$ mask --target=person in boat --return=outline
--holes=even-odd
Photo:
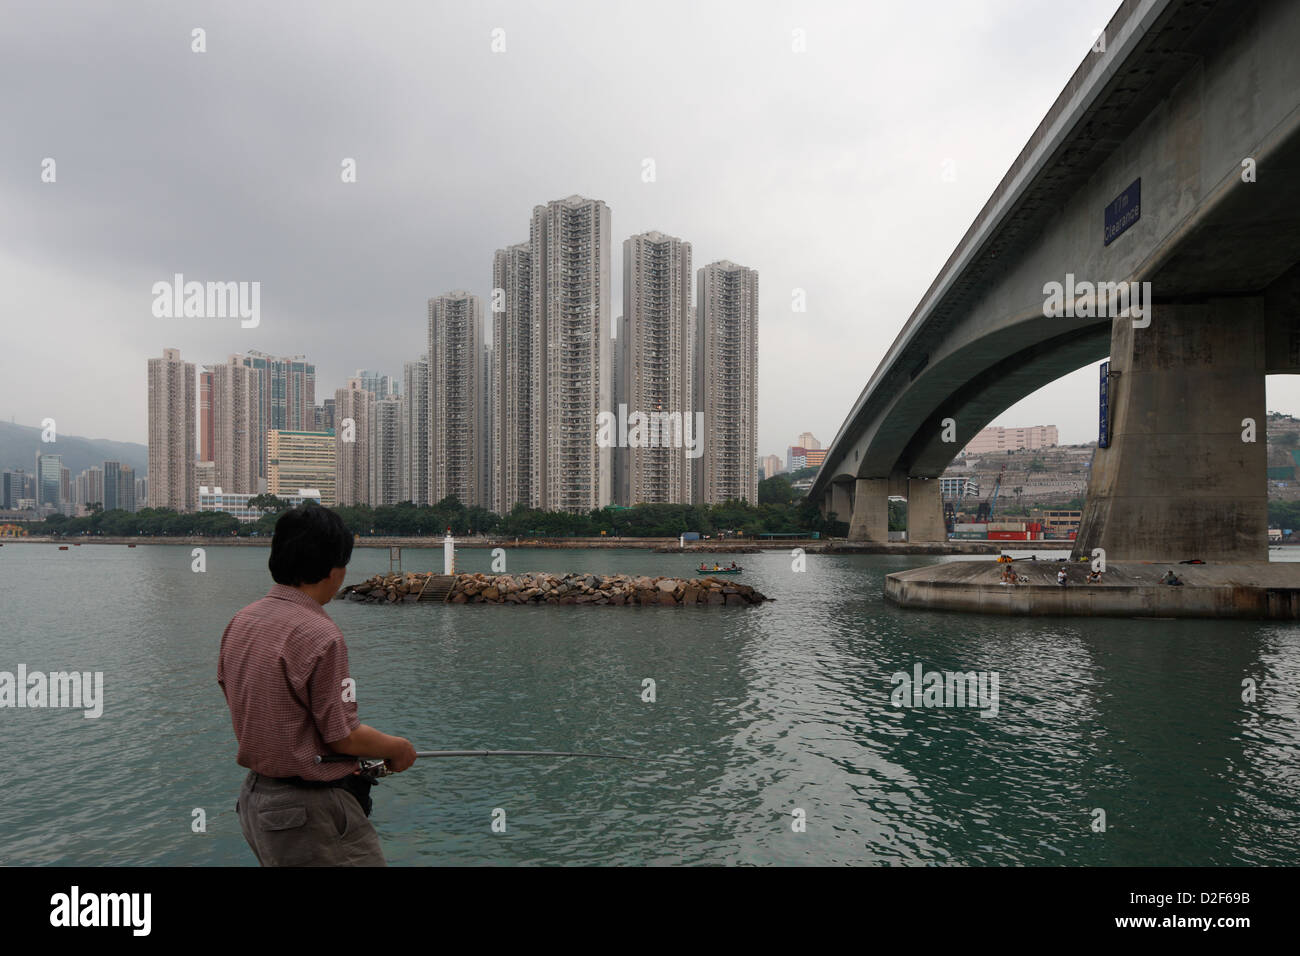
[[[323,609],[342,585],[354,540],[340,516],[313,501],[282,513],[275,526],[268,565],[274,584],[268,595],[238,611],[222,634],[216,676],[227,701],[238,746],[236,762],[249,770],[235,807],[243,834],[261,866],[386,865],[377,834],[369,820],[371,779],[360,775],[352,762],[317,763],[316,757],[333,752],[362,757],[384,758],[390,770],[400,773],[416,761],[416,751],[407,738],[388,735],[360,722],[348,664],[348,649],[340,628]]]
[[[713,568],[714,571],[720,571],[721,569],[720,567],[716,562]]]
[[[702,561],[698,571],[702,572],[707,571],[706,563]]]
[[[734,570],[738,568],[737,567],[736,562],[732,561],[729,567],[730,570]]]

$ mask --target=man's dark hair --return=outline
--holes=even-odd
[[[289,586],[317,583],[327,577],[334,568],[347,566],[353,547],[353,537],[339,515],[331,510],[309,501],[282,514],[276,522],[268,565],[274,582]]]

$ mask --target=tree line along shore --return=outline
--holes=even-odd
[[[458,538],[473,537],[502,540],[607,539],[658,539],[675,542],[685,533],[708,535],[711,540],[741,537],[750,539],[763,534],[797,535],[802,538],[842,536],[847,532],[847,523],[822,516],[816,504],[805,499],[757,504],[735,501],[714,505],[639,504],[628,508],[608,507],[578,514],[517,507],[504,517],[481,507],[467,507],[453,497],[431,506],[418,506],[408,502],[390,506],[349,505],[333,508],[352,532],[362,538],[378,536],[438,540],[448,531]],[[266,494],[249,502],[264,512],[258,520],[242,522],[226,512],[183,512],[146,508],[135,512],[94,510],[81,518],[56,514],[39,521],[18,523],[31,537],[182,538],[269,538],[280,514],[289,507],[287,502]]]
[[[456,550],[531,549],[615,550],[619,549],[650,550],[661,553],[749,554],[800,547],[809,552],[849,552],[867,550],[845,543],[842,539],[812,538],[751,539],[732,538],[689,541],[681,548],[678,538],[630,537],[604,537],[508,538],[492,536],[454,537]],[[194,545],[228,547],[271,547],[270,534],[258,536],[150,535],[118,536],[95,535],[69,537],[49,535],[0,538],[0,547],[14,543],[73,545]],[[444,536],[414,536],[368,535],[355,538],[354,548],[443,549]]]

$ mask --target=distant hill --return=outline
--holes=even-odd
[[[147,468],[147,445],[57,434],[57,442],[45,443],[41,441],[42,428],[0,421],[0,470],[22,469],[30,475],[35,470],[35,453],[61,455],[73,478],[81,471],[93,466],[101,467],[104,460],[116,460],[133,468],[137,478],[145,476]]]

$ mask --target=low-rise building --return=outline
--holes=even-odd
[[[1044,533],[1052,537],[1069,537],[1078,532],[1082,516],[1082,510],[1048,510],[1044,512],[1042,521]]]
[[[965,476],[944,476],[939,478],[940,484],[941,496],[946,499],[957,499],[965,497],[978,497],[980,492],[980,484],[977,477]]]
[[[203,512],[224,512],[233,516],[243,523],[255,522],[263,516],[264,512],[259,508],[250,507],[249,503],[256,495],[245,493],[225,493],[221,487],[200,486],[198,496],[198,511]],[[321,493],[318,489],[300,488],[295,496],[279,495],[292,506],[297,506],[308,500],[321,504]]]

